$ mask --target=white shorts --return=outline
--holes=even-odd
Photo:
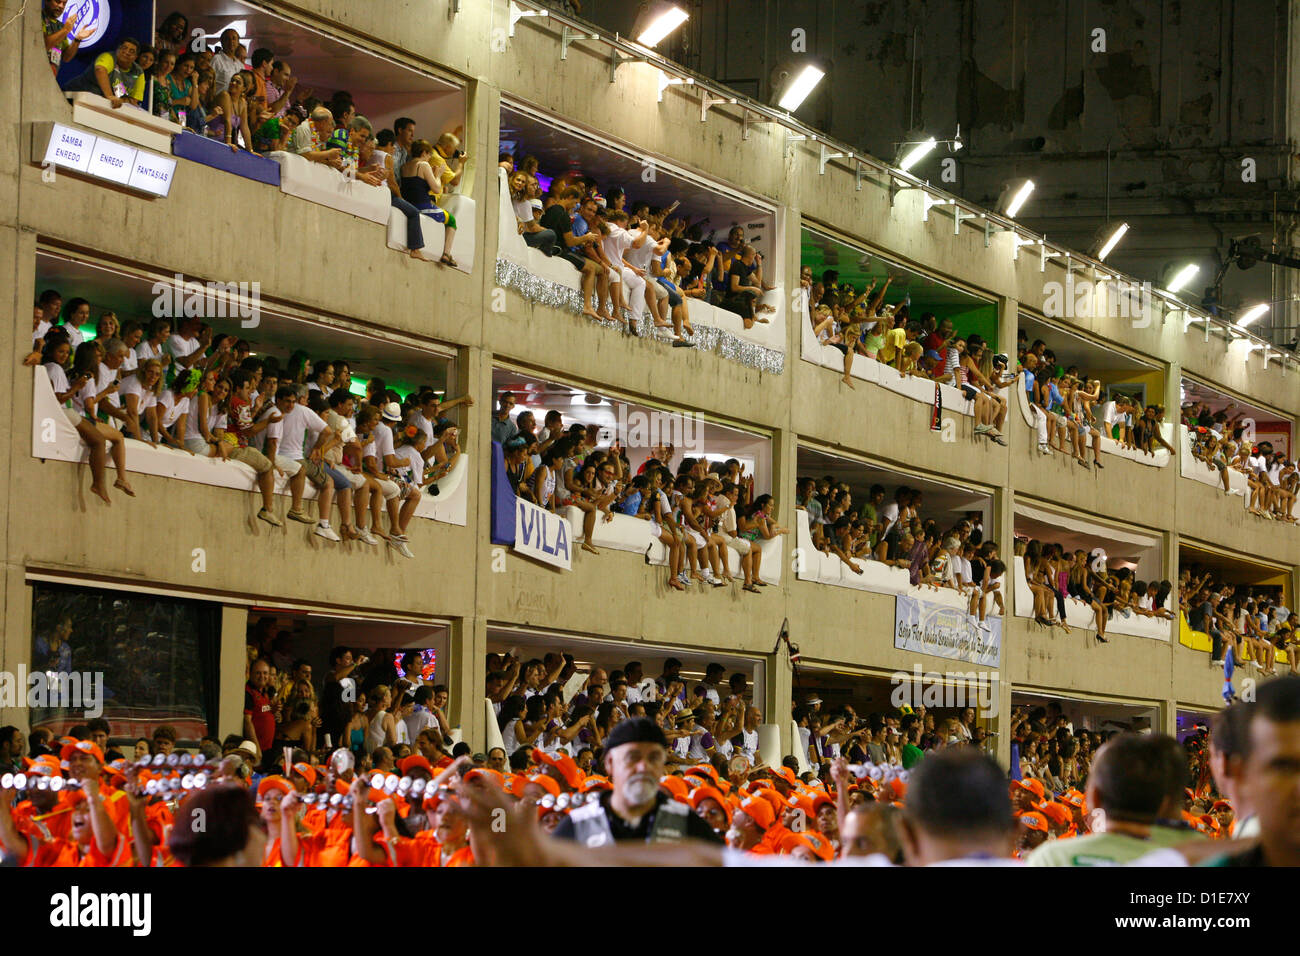
[[[354,472],[350,469],[339,465],[336,469],[347,477],[353,490],[357,490],[365,486],[366,482],[365,476],[362,473]]]
[[[275,467],[285,474],[285,476],[291,478],[297,475],[301,468],[299,461],[281,456],[276,454],[275,461]]]
[[[698,532],[690,528],[686,528],[686,533],[689,539],[695,544],[697,548],[706,548],[706,542],[703,536]]]
[[[400,490],[397,484],[390,480],[381,478],[377,480],[384,498],[387,501],[397,499],[400,493]]]

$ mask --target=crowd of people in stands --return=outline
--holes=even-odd
[[[1156,851],[1167,866],[1235,854],[1254,864],[1296,862],[1295,839],[1276,841],[1287,814],[1251,783],[1253,752],[1276,726],[1300,722],[1300,677],[1261,684],[1255,702],[1233,704],[1179,741],[1159,734],[1075,727],[1058,706],[1013,708],[1011,778],[981,750],[987,743],[971,709],[940,716],[919,706],[859,716],[847,705],[823,712],[816,694],[792,710],[811,769],[794,755],[768,765],[759,744],[762,716],[745,675],[711,663],[698,681],[684,679],[681,661],[667,659],[658,678],[644,676],[640,662],[580,670],[565,652],[524,661],[512,651],[489,655],[485,691],[496,711],[502,745],[476,755],[463,742],[448,750],[447,686],[426,681],[421,651],[368,656],[337,647],[320,682],[305,661],[284,659],[287,646],[265,620],[250,639],[243,736],[201,738],[195,752],[182,751],[170,726],[114,750],[109,722],[90,719],[56,740],[47,730],[0,729],[0,852],[23,866],[459,866],[568,861],[569,845],[606,863],[623,862],[633,843],[660,841],[669,830],[698,841],[681,862],[755,865],[772,856],[792,865],[850,858],[877,865],[922,864],[918,832],[930,814],[949,814],[948,843],[985,842],[954,852],[956,858],[1060,866],[1127,863]],[[504,844],[480,832],[482,816],[503,809],[520,825]],[[222,826],[190,827],[195,807]],[[1209,839],[1260,840],[1217,848]]]
[[[1071,550],[1059,543],[1017,538],[1015,555],[1023,558],[1027,583],[1034,599],[1032,617],[1041,626],[1060,627],[1068,633],[1066,597],[1080,600],[1092,610],[1098,641],[1107,642],[1106,627],[1117,615],[1124,618],[1132,616],[1171,619],[1174,611],[1167,605],[1173,588],[1169,581],[1142,581],[1137,579],[1133,570],[1125,567],[1110,568],[1103,548]]]
[[[878,561],[889,567],[907,569],[911,585],[955,589],[967,599],[970,617],[982,625],[991,609],[1000,615],[1006,611],[1001,592],[1005,570],[996,541],[984,540],[982,513],[972,511],[945,529],[934,519],[921,518],[923,491],[900,484],[888,504],[885,486],[873,484],[855,509],[849,485],[828,475],[820,478],[801,476],[796,487],[796,507],[807,512],[812,543],[818,551],[838,557],[854,574],[862,574],[861,561]]]
[[[661,208],[642,200],[630,200],[621,186],[607,184],[604,194],[594,178],[571,169],[555,175],[543,191],[537,157],[500,153],[499,164],[506,171],[517,228],[525,243],[551,257],[563,258],[579,271],[584,314],[593,318],[625,320],[629,334],[638,335],[638,323],[647,311],[655,328],[672,328],[672,345],[689,348],[694,331],[686,302],[693,298],[741,316],[745,330],[769,321],[774,307],[759,300],[774,287],[764,275],[762,257],[746,240],[743,226],[732,226],[725,242],[715,242],[705,230],[706,218],[693,222],[675,215],[679,202]]]
[[[1093,468],[1101,469],[1101,436],[1113,439],[1121,447],[1153,456],[1159,447],[1173,455],[1174,451],[1161,432],[1165,409],[1157,404],[1142,405],[1129,395],[1117,391],[1108,402],[1104,399],[1100,380],[1086,378],[1078,366],[1061,367],[1054,353],[1041,339],[1030,344],[1022,329],[1018,336],[1017,352],[1040,452],[1046,454],[1057,452],[1072,456],[1084,467],[1088,466],[1087,451],[1091,447]]]
[[[1235,666],[1248,666],[1269,676],[1276,674],[1277,650],[1285,651],[1291,674],[1300,673],[1300,642],[1293,613],[1285,604],[1282,588],[1276,587],[1243,587],[1220,579],[1213,570],[1193,564],[1180,568],[1179,589],[1181,608],[1192,630],[1208,635],[1211,641],[1211,666],[1223,666],[1225,673],[1225,694],[1231,695],[1231,677]]]
[[[235,29],[224,30],[217,49],[191,50],[187,17],[174,11],[160,24],[153,47],[127,36],[119,40],[115,52],[100,54],[84,72],[65,83],[64,91],[98,93],[117,107],[145,108],[195,133],[252,153],[288,152],[339,171],[345,177],[389,189],[391,205],[406,215],[408,253],[416,258],[424,247],[422,216],[444,225],[446,239],[438,263],[456,267],[452,252],[457,225],[454,215],[442,208],[444,198],[459,187],[466,163],[457,130],[443,133],[433,141],[417,138],[415,120],[399,116],[392,129],[377,130],[359,113],[350,92],[341,89],[323,101],[299,83],[289,62],[266,47],[249,52]],[[74,18],[59,24],[66,0],[44,0],[45,44],[55,68],[75,57],[83,34],[76,31]]]
[[[1247,510],[1258,517],[1295,523],[1299,520],[1294,513],[1297,496],[1300,491],[1300,463],[1288,459],[1284,451],[1275,451],[1272,441],[1252,441],[1242,420],[1248,416],[1244,409],[1234,414],[1235,402],[1216,412],[1206,402],[1187,402],[1181,409],[1182,424],[1187,427],[1193,456],[1218,472],[1225,495],[1231,491],[1231,473],[1236,472],[1244,476],[1249,492]]]
[[[755,496],[753,478],[736,458],[711,462],[703,457],[682,457],[672,468],[676,453],[672,445],[657,445],[635,471],[617,437],[601,448],[601,428],[594,424],[566,423],[560,410],[549,410],[540,430],[532,412],[525,409],[512,416],[517,403],[513,392],[500,392],[492,423],[492,440],[501,445],[508,480],[515,494],[553,513],[572,507],[582,512],[582,550],[599,555],[592,541],[598,521],[609,522],[618,514],[648,522],[652,537],[662,543],[667,552],[670,588],[684,592],[695,582],[719,588],[736,582],[738,569],[743,591],[756,594],[767,585],[761,578],[762,542],[790,531],[775,521],[775,501],[769,493]]]
[[[1023,378],[1040,454],[1067,454],[1084,467],[1103,469],[1100,438],[1104,435],[1126,448],[1153,455],[1158,447],[1174,452],[1160,431],[1165,409],[1155,404],[1142,407],[1130,396],[1118,393],[1106,401],[1100,380],[1087,378],[1077,366],[1059,366],[1054,352],[1041,339],[1030,343],[1023,329],[1018,335],[1016,371],[1010,372],[1008,355],[997,353],[978,333],[959,337],[950,318],[939,320],[929,311],[912,318],[910,296],[892,303],[885,300],[893,277],[887,277],[878,289],[874,279],[860,290],[840,280],[837,270],[827,270],[816,280],[811,265],[801,269],[801,285],[807,290],[810,321],[818,341],[844,353],[843,383],[853,388],[851,370],[857,354],[894,368],[902,376],[913,376],[959,388],[967,400],[973,401],[974,434],[1005,445],[1001,430],[1010,404],[1002,391]]]
[[[117,471],[114,488],[134,497],[125,468],[127,439],[196,456],[239,462],[252,469],[261,503],[258,519],[281,527],[274,499],[276,477],[287,478],[291,498],[288,519],[314,526],[316,535],[331,541],[354,540],[377,547],[381,539],[403,556],[412,557],[406,531],[423,495],[439,493],[437,482],[452,470],[460,454],[458,427],[445,414],[457,406],[474,404],[469,396],[450,399],[426,384],[402,396],[379,378],[368,379],[363,397],[354,393],[349,360],[311,357],[301,349],[286,357],[252,354],[250,344],[236,335],[219,333],[201,319],[155,317],[146,323],[103,312],[95,322],[95,338],[86,338],[80,330],[91,323],[91,304],[83,297],[65,301],[58,290],[46,289],[34,304],[32,349],[23,364],[44,366],[57,401],[89,450],[93,493],[111,504],[105,481],[109,451]],[[308,482],[316,489],[317,517],[311,518],[303,505]],[[335,501],[340,531],[330,525]]]

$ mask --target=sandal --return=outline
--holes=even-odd
[[[455,268],[457,268],[458,264],[454,258],[452,258],[450,254],[444,253],[438,260],[439,263],[445,265]]]
[[[747,584],[742,587],[742,590],[748,592],[758,594],[762,593],[757,587],[752,584]]]
[[[116,488],[131,497],[136,497],[135,493],[128,484],[120,479],[119,479],[114,482],[113,488]]]

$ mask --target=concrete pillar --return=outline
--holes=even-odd
[[[3,598],[5,631],[0,639],[0,669],[13,677],[13,699],[0,701],[0,726],[9,725],[17,726],[26,734],[30,727],[30,719],[26,701],[26,686],[16,684],[19,665],[29,670],[32,659],[32,588],[26,583],[24,568],[14,565],[5,569]]]
[[[243,713],[247,666],[247,630],[248,612],[246,607],[225,605],[221,610],[219,659],[220,663],[220,676],[217,715],[217,736],[221,738],[231,734],[243,735]]]
[[[1176,700],[1168,699],[1160,702],[1156,719],[1153,725],[1153,731],[1171,736],[1175,735],[1177,728],[1177,720],[1178,704]]]
[[[792,673],[785,650],[781,649],[776,655],[768,655],[767,660],[768,673],[766,698],[763,704],[763,723],[774,723],[779,726],[781,734],[781,751],[783,755],[791,754],[797,742],[790,739],[791,705],[793,690]],[[792,636],[797,642],[797,638],[792,631]]]
[[[1011,730],[1012,686],[1009,680],[1000,680],[996,689],[997,699],[997,716],[986,724],[989,732],[997,734],[993,751],[994,756],[999,765],[1005,769],[1010,768],[1011,750]]]

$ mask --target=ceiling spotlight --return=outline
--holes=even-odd
[[[1109,254],[1125,235],[1129,228],[1128,223],[1121,223],[1118,227],[1117,226],[1103,244],[1097,255],[1098,261],[1104,261],[1107,255]]]
[[[1015,193],[1007,206],[1005,211],[1008,218],[1014,218],[1018,213],[1033,191],[1035,187],[1033,180],[1026,180]]]
[[[1167,291],[1171,293],[1175,293],[1186,287],[1199,272],[1199,266],[1195,264],[1188,264],[1176,274],[1168,286]]]
[[[646,47],[653,48],[673,31],[688,19],[688,14],[677,5],[670,5],[665,8],[649,21],[637,38],[637,42]]]
[[[910,145],[914,147],[904,155],[898,164],[899,169],[906,172],[916,165],[937,146],[937,141],[933,136],[925,141],[913,144],[902,144],[905,146]]]
[[[1234,324],[1238,327],[1243,328],[1257,320],[1269,311],[1269,305],[1264,303],[1260,303],[1251,307],[1238,318]]]
[[[793,112],[798,109],[825,76],[825,72],[817,66],[809,64],[790,82],[783,92],[777,104],[779,108],[787,112]]]
[[[964,145],[961,135],[960,128],[960,124],[958,124],[954,138],[949,143],[951,151],[955,152],[961,150]]]

